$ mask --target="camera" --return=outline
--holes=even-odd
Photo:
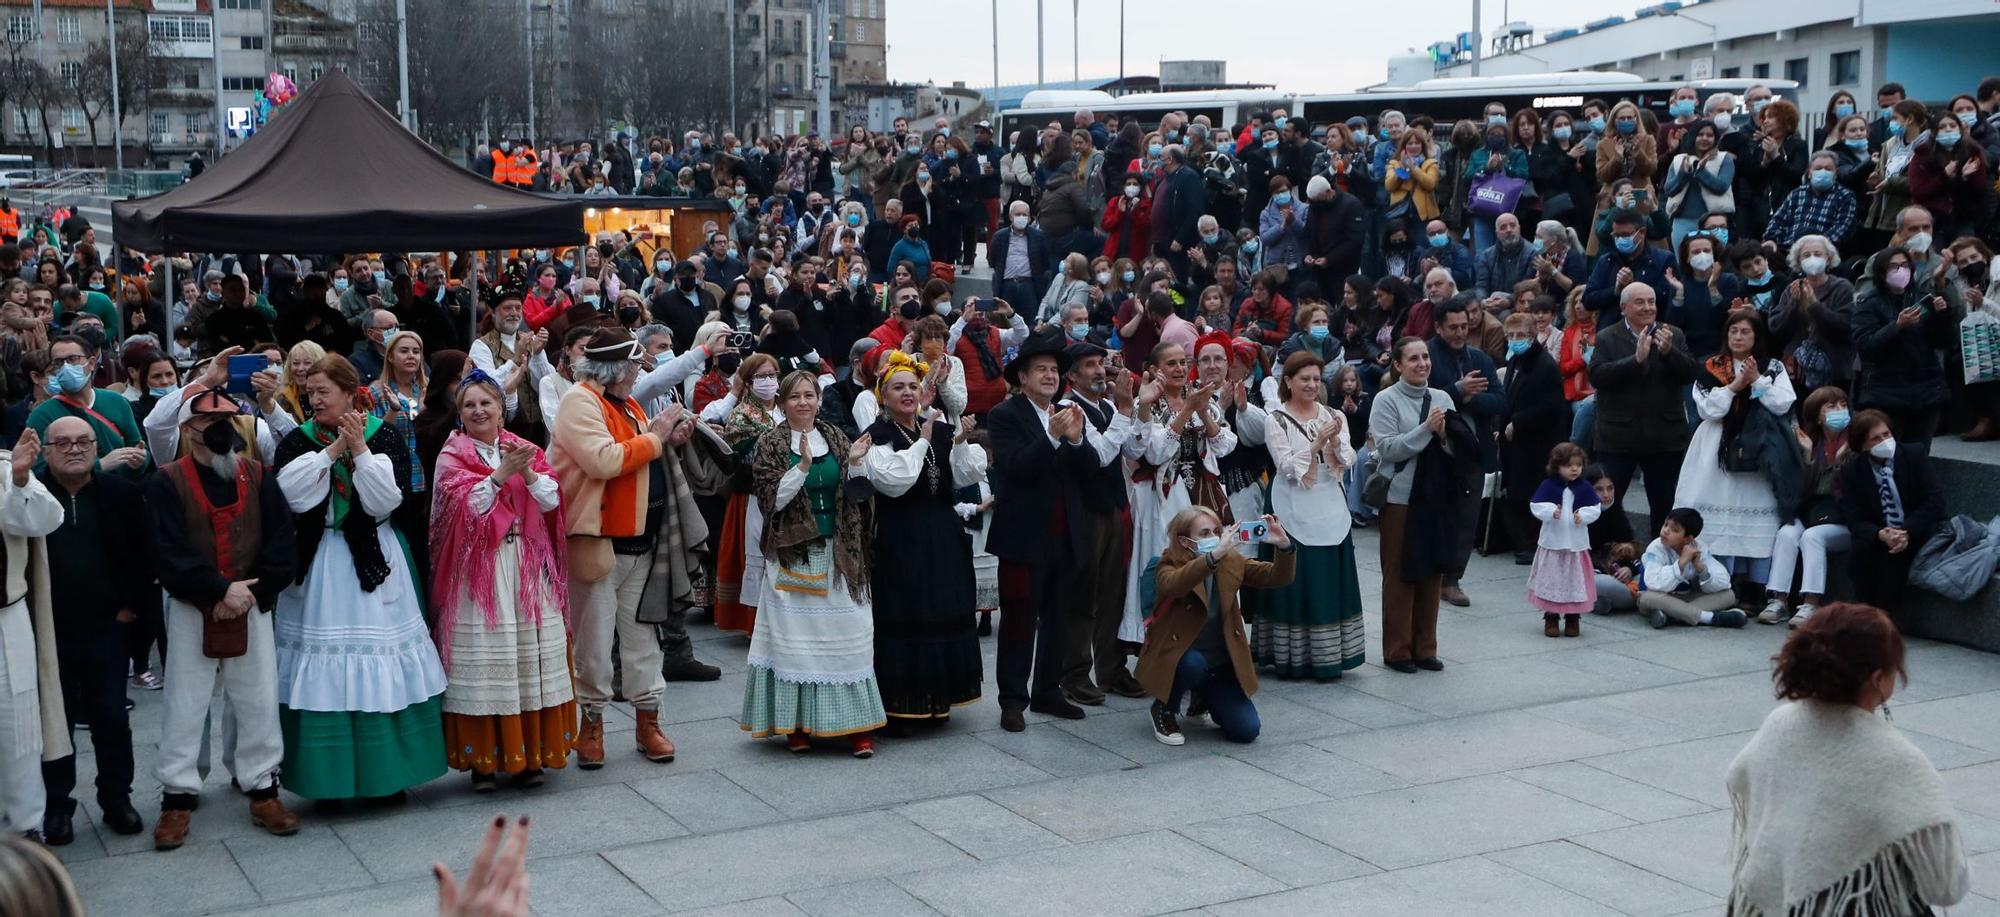
[[[756,343],[755,334],[748,332],[731,332],[728,338],[728,345],[741,352],[747,352],[753,349]]]
[[[1241,522],[1237,524],[1237,538],[1239,542],[1249,543],[1262,541],[1268,534],[1268,524],[1261,520]]]

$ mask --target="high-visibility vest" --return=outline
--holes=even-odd
[[[0,241],[11,243],[18,241],[20,230],[20,218],[18,209],[0,210]]]
[[[491,154],[492,166],[492,182],[504,184],[511,183],[513,170],[510,156],[496,148]]]
[[[539,162],[537,156],[532,150],[523,148],[516,151],[514,162],[513,181],[518,187],[526,188],[532,185]]]

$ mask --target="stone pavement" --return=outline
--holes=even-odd
[[[1142,702],[1115,698],[1075,723],[1030,714],[1026,733],[1001,732],[992,700],[964,709],[939,733],[882,743],[874,761],[856,761],[830,747],[800,758],[738,731],[745,640],[698,626],[699,654],[727,671],[720,683],[669,685],[665,718],[681,757],[670,765],[649,765],[630,748],[630,714],[617,711],[605,769],[553,771],[544,790],[473,797],[459,773],[422,787],[405,810],[326,819],[304,810],[305,830],[285,840],[258,832],[221,774],[212,778],[187,848],[164,854],[79,820],[77,843],[61,851],[92,913],[107,915],[226,913],[317,915],[435,914],[432,861],[463,868],[495,811],[532,815],[533,909],[543,915],[1065,915],[1214,914],[1661,915],[1722,913],[1730,819],[1722,772],[1772,705],[1767,666],[1783,628],[1650,630],[1638,617],[1587,618],[1581,639],[1548,640],[1521,595],[1527,569],[1504,557],[1478,559],[1465,583],[1475,605],[1446,611],[1439,629],[1446,672],[1401,675],[1371,663],[1336,684],[1266,682],[1257,699],[1264,736],[1245,748],[1192,725],[1181,749],[1153,741]],[[1952,914],[2000,915],[2000,684],[2000,657],[1921,640],[1910,647],[1910,683],[1893,701],[1895,721],[1946,775],[1974,861],[1976,898]],[[139,805],[150,826],[158,790],[151,777],[160,716],[159,695],[138,691]],[[1372,662],[1378,659],[1376,537],[1359,531]],[[80,794],[88,798],[92,766],[85,753]]]

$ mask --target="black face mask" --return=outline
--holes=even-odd
[[[724,376],[733,376],[741,365],[741,355],[734,353],[726,353],[717,358],[716,365],[717,372]]]
[[[235,453],[247,444],[232,422],[222,420],[214,422],[201,432],[201,442],[210,453],[217,456],[225,456]]]
[[[617,310],[617,314],[621,324],[628,325],[636,323],[640,317],[640,309],[637,307],[622,307]]]
[[[93,327],[77,332],[78,336],[91,344],[93,348],[101,351],[106,346],[107,340],[106,332],[102,329]]]
[[[921,314],[921,305],[915,301],[909,301],[899,305],[899,313],[905,321],[914,321],[918,320]]]
[[[677,287],[684,292],[692,292],[696,286],[696,280],[692,277],[682,277],[677,280]]]
[[[1968,284],[1984,287],[1989,277],[1990,266],[1988,262],[1980,261],[1966,266],[1960,269],[1960,274]]]

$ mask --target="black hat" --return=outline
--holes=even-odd
[[[1067,373],[1072,363],[1072,357],[1067,348],[1062,330],[1051,326],[1035,332],[1020,346],[1015,357],[1004,366],[1003,374],[1010,385],[1019,386],[1019,373],[1030,358],[1038,356],[1052,356],[1056,359],[1058,373]]]
[[[1109,351],[1104,347],[1087,340],[1069,342],[1066,348],[1066,352],[1070,359],[1072,365],[1090,358],[1107,356]]]

